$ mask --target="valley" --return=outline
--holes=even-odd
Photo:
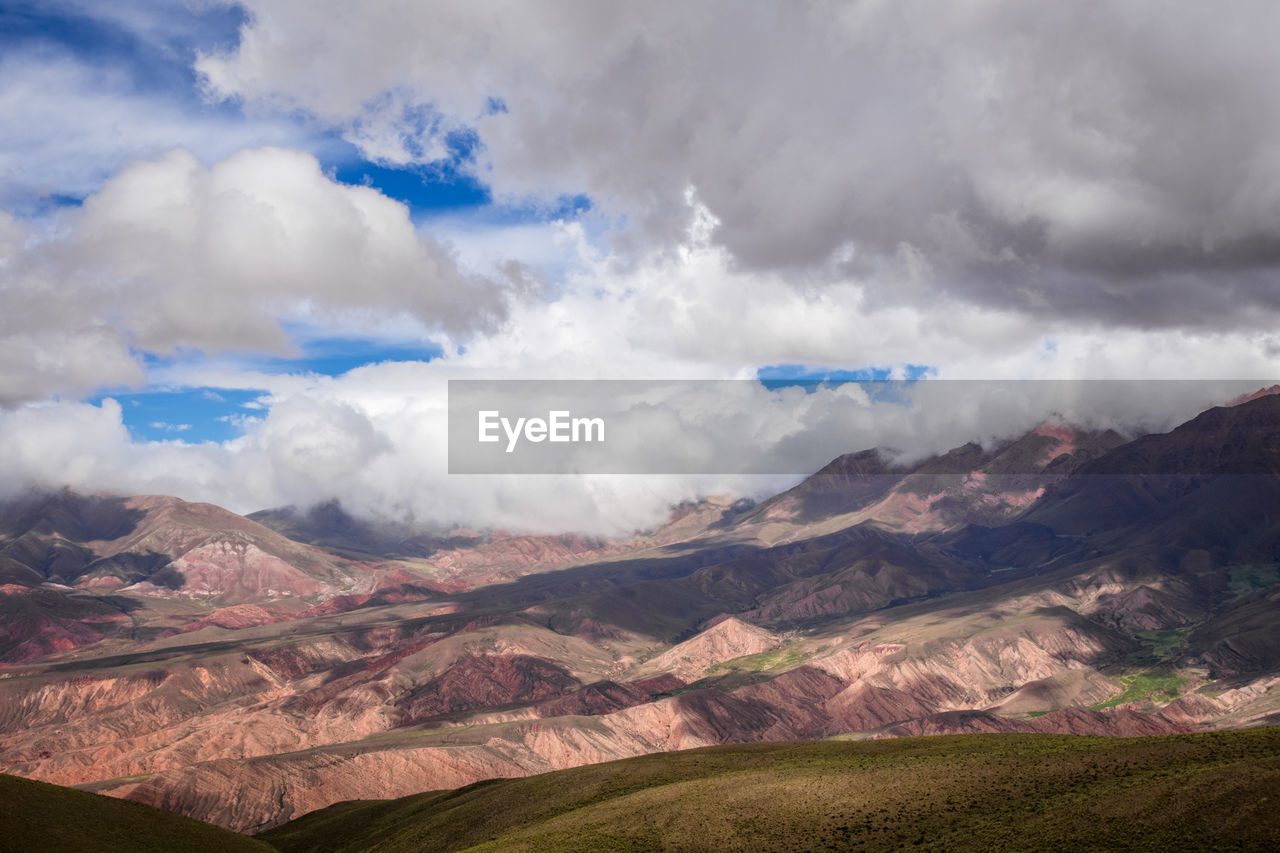
[[[677,750],[792,741],[870,741],[953,734],[1163,736],[1280,723],[1280,395],[1268,395],[1206,412],[1169,433],[1132,439],[1055,423],[989,447],[971,444],[908,466],[893,465],[872,450],[844,455],[789,491],[756,504],[717,497],[675,509],[668,524],[623,540],[448,530],[431,536],[353,519],[336,504],[242,515],[169,497],[50,494],[14,501],[0,510],[0,772],[153,805],[246,834],[262,832],[343,801],[389,799]]]

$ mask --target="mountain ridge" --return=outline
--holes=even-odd
[[[0,609],[13,614],[0,668],[0,750],[6,771],[135,799],[244,831],[257,831],[345,798],[391,797],[650,753],[727,743],[843,737],[869,739],[963,732],[1141,735],[1256,725],[1279,719],[1280,496],[1270,456],[1278,396],[1206,413],[1169,433],[1117,444],[1118,436],[1054,423],[986,449],[972,444],[912,466],[891,466],[878,452],[843,455],[789,491],[752,507],[722,498],[676,509],[668,526],[627,542],[462,533],[421,557],[392,536],[385,555],[357,549],[378,541],[333,505],[308,524],[336,518],[338,540],[331,551],[218,509],[165,498],[83,498],[68,494],[0,511],[0,552],[18,582],[0,588]],[[251,546],[310,580],[290,585],[255,564]],[[1192,460],[1203,472],[1151,473],[1151,459]]]

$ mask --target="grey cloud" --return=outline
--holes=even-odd
[[[327,178],[311,155],[282,149],[249,149],[208,167],[182,148],[155,160],[130,164],[85,201],[83,208],[66,212],[55,228],[33,231],[4,213],[0,219],[0,405],[141,382],[143,375],[133,350],[170,354],[180,350],[289,352],[292,346],[279,321],[300,314],[322,325],[331,318],[409,318],[428,333],[464,341],[477,331],[492,331],[504,321],[511,298],[525,298],[531,287],[528,271],[511,269],[509,283],[463,273],[447,249],[416,230],[405,207],[369,188],[344,186]]]
[[[128,336],[97,317],[100,299],[85,295],[69,299],[67,290],[57,287],[55,265],[34,239],[26,226],[0,211],[0,407],[59,394],[82,395],[104,385],[122,386],[141,382],[142,370],[130,351]]]
[[[143,347],[168,351],[179,345],[279,349],[287,344],[273,318],[290,305],[304,301],[322,309],[409,313],[428,327],[459,335],[494,324],[505,312],[503,289],[488,280],[463,275],[444,248],[417,233],[404,206],[369,188],[339,185],[323,175],[313,156],[283,149],[246,150],[208,168],[180,148],[155,161],[131,165],[88,200],[76,220],[69,250],[91,275],[105,269],[127,289],[136,289],[139,303],[157,308],[155,322],[140,316],[135,328]]]
[[[491,180],[499,194],[587,192],[663,244],[676,240],[688,222],[688,186],[719,221],[714,235],[743,266],[801,272],[830,268],[861,274],[875,299],[917,300],[922,293],[902,286],[904,253],[927,262],[922,288],[1030,313],[1145,326],[1232,326],[1250,309],[1275,313],[1280,259],[1280,105],[1273,83],[1280,71],[1280,7],[1265,2],[991,3],[649,3],[641,5],[460,3],[418,8],[389,2],[366,6],[358,30],[337,27],[291,0],[252,0],[256,15],[237,52],[198,63],[213,90],[261,104],[300,106],[341,125],[366,120],[387,91],[398,108],[415,99],[480,130]],[[488,96],[503,96],[509,111],[479,118]],[[406,145],[401,126],[378,141],[383,151]],[[318,49],[329,59],[322,68],[305,59]]]
[[[316,143],[313,132],[282,116],[238,121],[138,88],[128,75],[117,69],[73,56],[36,48],[8,45],[0,61],[0,106],[5,120],[0,125],[0,204],[9,210],[36,213],[51,207],[51,196],[82,198],[99,188],[113,173],[137,157],[157,157],[177,145],[184,145],[208,161],[223,159],[238,149],[273,145],[296,146]],[[92,12],[130,14],[125,4],[95,4]],[[151,34],[139,34],[140,40],[151,40]]]
[[[34,332],[6,334],[0,340],[0,406],[44,398],[52,394],[69,394],[74,396],[89,393],[102,386],[124,386],[140,384],[143,379],[142,368],[130,353],[127,338],[113,329],[101,326],[65,329],[44,329]]]
[[[226,443],[134,442],[123,424],[121,406],[110,398],[97,406],[65,401],[0,412],[0,496],[28,486],[103,489],[129,494],[166,493],[217,503],[241,512],[292,503],[300,506],[339,496],[347,508],[363,515],[444,528],[462,525],[545,532],[625,533],[662,522],[677,501],[713,494],[764,496],[781,491],[837,454],[878,446],[896,449],[904,460],[914,460],[974,440],[986,442],[1012,437],[1056,417],[1091,428],[1117,428],[1135,433],[1166,430],[1206,408],[1258,389],[1253,382],[1003,382],[927,381],[865,395],[858,387],[771,391],[753,382],[705,383],[641,383],[640,393],[609,396],[605,404],[642,413],[648,430],[637,443],[611,432],[612,451],[635,471],[668,471],[662,476],[583,474],[569,477],[533,474],[449,475],[446,458],[449,439],[446,381],[461,372],[483,377],[485,370],[431,362],[372,365],[278,398],[264,419],[249,425],[242,439]],[[745,443],[758,458],[746,470],[790,472],[784,475],[698,475],[697,471],[742,469],[725,456],[726,448]],[[529,383],[535,400],[546,383]],[[740,431],[738,442],[725,429]]]

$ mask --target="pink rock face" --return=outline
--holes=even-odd
[[[1067,708],[1030,721],[1034,730],[1049,733],[1085,735],[1102,735],[1120,737],[1134,737],[1192,732],[1196,728],[1184,722],[1169,718],[1163,714],[1148,714],[1125,708],[1109,709],[1105,711],[1090,710],[1081,708]]]
[[[206,617],[197,620],[184,627],[179,633],[188,633],[212,626],[230,629],[240,629],[268,624],[286,618],[254,604],[242,604],[218,609]]]
[[[171,748],[168,767],[151,752],[149,779],[113,783],[104,790],[246,831],[256,831],[342,799],[394,797],[502,776],[523,775],[654,752],[723,743],[809,738],[860,730],[872,737],[1010,731],[1135,735],[1189,731],[1190,723],[1172,716],[1117,709],[1101,712],[1070,709],[1029,721],[971,708],[948,709],[974,689],[950,680],[965,671],[985,673],[994,691],[1012,671],[1035,671],[1040,664],[1020,659],[1030,652],[973,643],[941,666],[912,656],[900,645],[863,646],[829,659],[833,673],[805,665],[729,693],[705,690],[655,699],[655,690],[681,684],[669,676],[646,683],[599,683],[580,688],[549,661],[510,655],[464,657],[408,694],[415,708],[397,720],[364,725],[373,737],[357,745],[311,746],[327,737],[360,735],[361,729],[337,730],[335,721],[361,719],[387,698],[385,674],[372,681],[352,680],[298,717],[273,723],[256,711],[225,718],[225,730],[205,724],[198,748],[180,763]],[[485,725],[410,731],[380,741],[377,732],[422,717],[477,706],[507,705],[533,701],[532,715],[494,715]],[[145,704],[149,686],[136,680],[127,685],[102,685],[84,696],[66,695],[48,708],[46,720],[63,719],[77,705],[99,715],[120,704],[108,698],[113,693],[132,705]],[[308,683],[308,663],[263,659],[270,684]],[[225,676],[200,677],[201,690],[225,690]],[[111,761],[111,752],[99,747],[96,761]],[[547,692],[562,692],[558,698],[539,700]],[[317,727],[300,738],[300,725]],[[162,680],[152,690],[176,687]]]
[[[786,497],[771,504],[764,512],[763,517],[767,520],[791,519],[799,512],[800,502],[796,497]]]
[[[458,592],[510,581],[522,577],[688,540],[705,533],[709,525],[719,520],[729,507],[729,502],[712,498],[674,509],[668,523],[644,534],[628,538],[612,539],[569,534],[555,535],[517,535],[501,532],[491,534],[488,541],[437,551],[429,556],[433,585],[443,590]],[[474,531],[460,531],[478,538]]]
[[[830,733],[879,729],[896,722],[924,717],[931,713],[933,709],[910,694],[893,688],[876,686],[862,682],[856,682],[829,698],[824,704],[824,708],[831,717]]]
[[[332,588],[302,572],[283,560],[263,551],[254,544],[231,540],[221,540],[193,549],[174,561],[172,565],[181,573],[185,583],[173,593],[181,597],[216,598],[230,602],[244,602],[308,596],[331,592]],[[157,589],[151,594],[163,594]]]
[[[1112,653],[1110,635],[1061,615],[1000,622],[970,636],[934,639],[923,644],[854,642],[835,636],[829,649],[788,670],[764,672],[733,690],[689,690],[686,685],[718,664],[779,648],[783,638],[737,617],[723,617],[695,637],[630,664],[583,640],[523,623],[502,625],[483,618],[450,637],[399,622],[341,624],[362,611],[343,611],[276,623],[267,606],[244,604],[221,608],[201,618],[205,631],[239,632],[250,622],[273,630],[235,650],[216,652],[59,678],[45,675],[0,679],[0,749],[6,771],[64,784],[84,784],[244,831],[256,831],[341,800],[389,797],[655,752],[724,743],[814,738],[852,732],[872,737],[983,731],[1036,731],[1105,734],[1145,734],[1187,730],[1216,711],[1188,703],[1163,715],[1127,708],[1096,712],[1071,707],[1030,721],[990,709],[1025,685],[1029,711],[1058,684],[1068,691],[1089,660]],[[1107,690],[1080,674],[1083,686],[1067,697],[1096,702]],[[412,613],[424,617],[433,607],[419,605]]]
[[[92,591],[109,591],[119,589],[127,584],[122,578],[110,576],[98,576],[83,579],[76,583],[76,587]]]
[[[776,648],[780,643],[780,637],[768,631],[734,618],[728,618],[651,660],[644,670],[673,676],[687,682],[696,681],[715,665],[735,658],[762,653]]]
[[[436,552],[430,556],[434,584],[453,591],[462,591],[507,581],[533,573],[538,573],[588,560],[597,559],[635,549],[640,543],[589,538],[573,535],[551,536],[513,536],[496,532],[489,542]]]
[[[1239,397],[1229,402],[1227,406],[1239,406],[1253,401],[1263,397],[1280,394],[1280,384],[1262,388],[1250,394]]]
[[[73,621],[32,617],[13,621],[4,627],[4,639],[14,645],[6,655],[7,663],[13,664],[36,660],[98,642],[104,637],[103,633],[88,624]]]
[[[1075,429],[1063,423],[1044,423],[1034,431],[1039,436],[1053,439],[1055,443],[1044,451],[1037,464],[1042,468],[1060,456],[1074,454],[1077,450],[1077,434]]]
[[[525,655],[468,655],[455,661],[445,672],[409,692],[400,703],[406,715],[406,723],[427,720],[461,712],[508,705],[535,703],[566,694],[579,686],[579,682],[568,672],[552,662]]]
[[[128,617],[116,607],[93,600],[78,599],[63,591],[10,584],[0,588],[0,668],[43,659],[100,642],[108,632],[127,622]]]
[[[655,678],[623,683],[604,681],[587,685],[567,695],[541,703],[535,707],[539,717],[583,716],[598,716],[644,703],[659,694],[677,689],[685,685],[682,680],[672,675],[665,675]]]

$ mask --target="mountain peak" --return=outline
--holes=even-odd
[[[1238,397],[1226,404],[1229,407],[1235,407],[1265,397],[1280,394],[1280,384],[1274,384],[1270,386],[1261,388],[1249,394]]]

